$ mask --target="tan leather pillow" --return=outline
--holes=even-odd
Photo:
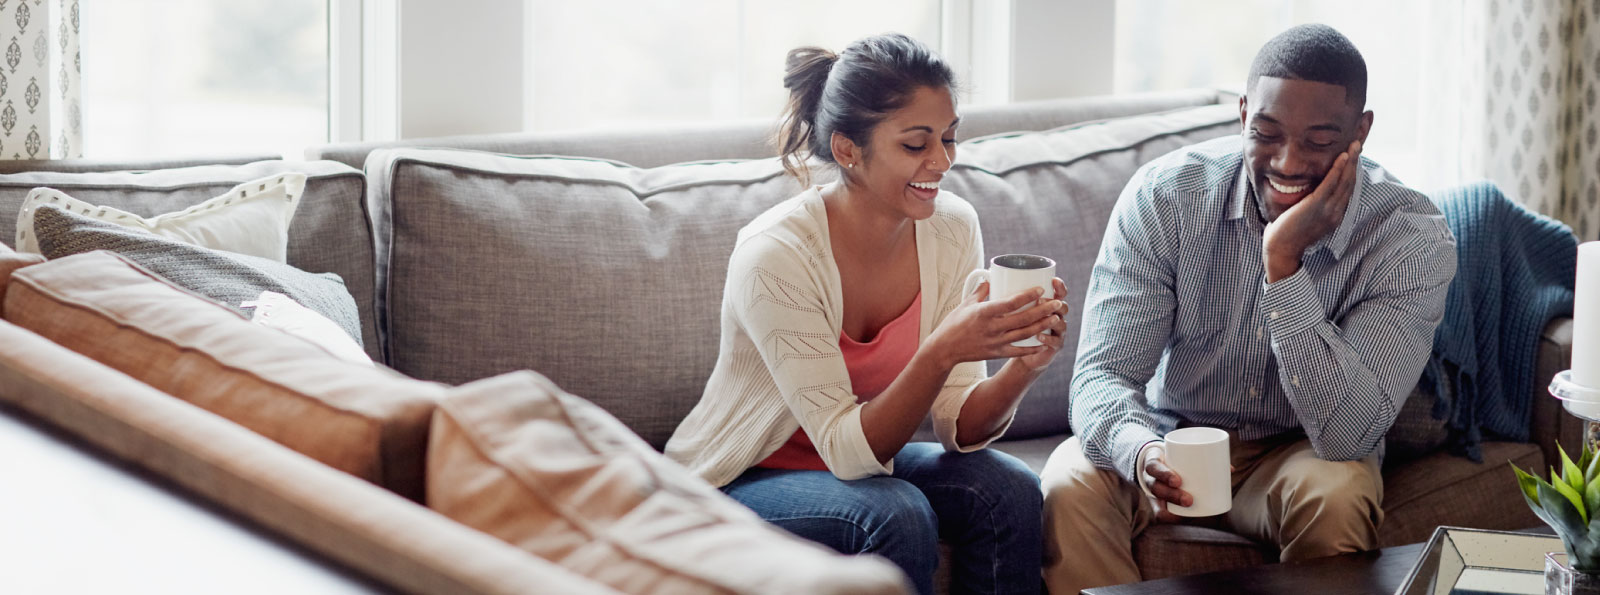
[[[26,254],[16,252],[4,244],[0,244],[0,311],[3,311],[3,301],[5,290],[12,272],[23,267],[44,262],[46,258],[37,254]]]
[[[428,458],[428,504],[446,516],[486,532],[587,577],[628,593],[899,593],[909,589],[899,569],[876,557],[846,557],[784,533],[651,448],[620,422],[596,406],[560,390],[547,379],[532,372],[516,372],[468,384],[455,389],[436,409]]]
[[[325,349],[284,332],[255,325],[231,310],[182,289],[110,252],[94,252],[66,257],[16,270],[5,294],[3,314],[7,320],[131,376],[162,391],[195,404],[324,463],[418,501],[422,498],[428,427],[434,404],[449,387],[410,379],[390,370],[352,364],[335,358]]]

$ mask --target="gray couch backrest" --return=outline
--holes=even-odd
[[[0,231],[0,241],[14,248],[16,221],[23,200],[34,187],[47,186],[95,205],[109,206],[147,217],[179,210],[217,196],[237,184],[282,173],[295,172],[308,174],[307,185],[290,226],[287,263],[306,271],[338,273],[355,300],[361,319],[363,341],[368,353],[376,359],[382,354],[376,328],[375,263],[372,228],[366,210],[364,173],[340,163],[268,160],[239,165],[212,165],[141,171],[37,171],[0,175]],[[173,165],[169,163],[119,163],[114,166]]]
[[[544,133],[517,133],[412,139],[397,141],[335,144],[309,147],[306,160],[333,159],[361,169],[371,151],[387,148],[456,148],[508,154],[578,156],[618,161],[642,168],[692,161],[763,158],[776,155],[771,142],[776,120],[757,120],[653,129]],[[1024,102],[995,106],[982,106],[963,109],[959,136],[964,139],[1022,130],[1043,130],[1087,121],[1235,101],[1237,96],[1213,90],[1178,91]]]
[[[368,160],[369,194],[379,242],[381,300],[389,365],[421,379],[460,383],[522,368],[540,371],[565,389],[605,407],[658,449],[700,396],[717,354],[721,292],[736,231],[757,214],[800,190],[774,158],[688,163],[646,169],[598,159],[513,156],[458,150],[401,148],[375,151]],[[1074,312],[1081,312],[1083,291],[1110,209],[1127,180],[1145,161],[1184,145],[1237,132],[1236,106],[1214,105],[1087,123],[1047,132],[1009,134],[962,143],[943,187],[969,200],[979,213],[988,254],[1029,251],[1056,258]],[[1030,392],[1011,431],[1012,437],[1065,433],[1072,356],[1069,352]],[[1068,348],[1076,347],[1076,317],[1072,317]]]

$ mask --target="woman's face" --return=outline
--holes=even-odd
[[[868,145],[856,167],[847,169],[846,175],[854,184],[865,189],[885,207],[910,219],[921,220],[932,216],[940,182],[955,157],[955,132],[959,122],[950,89],[935,87],[919,87],[905,106],[892,112],[871,131]]]

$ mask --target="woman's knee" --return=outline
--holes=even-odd
[[[890,477],[875,477],[856,481],[863,487],[861,507],[864,514],[863,519],[864,528],[872,535],[894,534],[896,541],[937,542],[937,516],[926,495],[911,483]]]
[[[1037,511],[1042,507],[1043,495],[1039,476],[1021,460],[1012,455],[991,449],[954,455],[955,462],[953,476],[960,478],[960,483],[969,486],[995,506],[1020,506]]]

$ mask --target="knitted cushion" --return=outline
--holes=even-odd
[[[332,320],[360,344],[361,326],[355,303],[339,276],[332,273],[313,274],[264,258],[200,247],[76,214],[51,205],[38,206],[33,225],[42,254],[51,259],[98,250],[115,252],[178,285],[209,298],[247,317],[250,311],[240,306],[243,302],[257,299],[263,290],[280,293]]]

